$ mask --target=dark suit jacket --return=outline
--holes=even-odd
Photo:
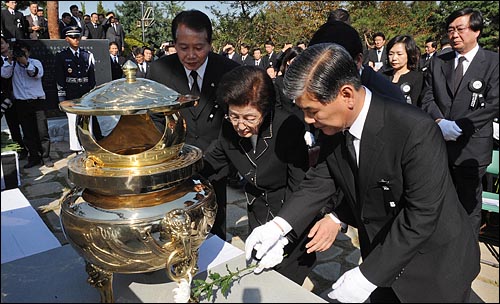
[[[136,72],[136,77],[139,78],[146,78],[147,75],[150,69],[151,64],[147,62],[145,62],[146,64],[146,71],[144,71],[144,72],[139,69],[139,66]],[[137,65],[137,61],[136,63],[134,59],[134,61]]]
[[[26,27],[27,23],[22,13],[16,10],[14,16],[6,9],[2,9],[1,14],[1,30],[6,40],[10,42],[11,39],[14,38],[17,40],[21,39],[25,39],[27,36],[27,29]]]
[[[379,62],[377,52],[378,51],[374,48],[375,49],[370,49],[368,52],[368,62],[374,62],[372,63]],[[383,67],[379,70],[383,70],[386,66],[387,68],[388,64],[386,46],[384,46],[381,55],[380,63],[381,61],[383,63]]]
[[[375,71],[365,64],[361,73],[361,78],[362,84],[368,88],[373,92],[375,92],[381,95],[390,100],[406,103],[406,100],[401,91],[398,87],[383,76]]]
[[[275,68],[276,68],[277,64],[277,58],[278,54],[274,51],[273,52],[271,55],[267,54],[262,58],[264,61],[264,69],[266,69],[271,66]]]
[[[33,25],[33,19],[31,15],[31,14],[25,16],[25,19],[27,24],[26,28],[28,33],[28,38],[31,39],[49,39],[48,26],[48,21],[43,17],[38,17],[38,24],[41,28],[37,31],[33,31],[32,29]]]
[[[220,129],[225,113],[225,105],[220,104],[216,99],[216,92],[219,81],[224,74],[239,65],[235,62],[220,55],[210,52],[208,56],[208,61],[201,89],[201,97],[197,106],[188,108],[181,109],[180,111],[186,121],[187,127],[186,144],[190,144],[198,147],[204,150],[218,137]],[[167,86],[180,94],[190,94],[189,83],[183,66],[178,57],[178,53],[160,58],[151,63],[149,72],[147,78],[154,80]],[[162,126],[161,130],[164,130],[164,123],[155,116],[158,128]]]
[[[104,34],[103,29],[101,24],[98,24],[96,28],[94,28],[94,25],[90,22],[86,24],[85,23],[83,34],[83,36],[87,37],[87,39],[100,39],[104,38]]]
[[[446,162],[446,147],[438,125],[418,108],[407,104],[388,102],[383,97],[373,94],[363,130],[360,144],[357,192],[355,187],[353,175],[348,162],[348,154],[343,134],[339,133],[322,141],[320,163],[308,171],[299,189],[278,213],[298,232],[302,232],[339,186],[345,195],[345,199],[337,204],[348,204],[357,222],[363,262],[360,266],[361,271],[368,280],[379,287],[391,287],[402,302],[465,302],[463,290],[470,285],[479,272],[479,246],[465,211],[458,199]],[[395,208],[390,207],[389,201],[395,201]],[[383,185],[389,186],[390,191],[384,191]]]
[[[426,74],[422,99],[422,109],[428,113],[433,119],[442,118],[455,121],[464,133],[455,141],[447,141],[449,163],[459,166],[486,166],[492,162],[493,134],[492,122],[499,112],[499,62],[498,53],[491,52],[480,48],[478,52],[470,64],[455,95],[452,91],[455,52],[449,52],[438,56],[432,60],[429,66],[429,70]],[[477,101],[480,103],[484,102],[484,107],[477,107],[471,111],[470,106],[473,93],[469,87],[474,80],[480,80],[484,83],[480,91],[483,96]]]
[[[118,56],[118,63],[116,63],[114,62],[112,57],[110,55],[110,62],[111,68],[112,80],[115,80],[123,77],[124,76],[123,73],[122,66],[126,61],[126,59],[122,56]]]
[[[416,106],[420,106],[420,97],[423,86],[423,72],[414,70],[410,70],[408,73],[401,75],[397,83],[393,82],[394,75],[394,70],[391,68],[380,73],[388,79],[391,83],[396,85],[404,96],[406,101]],[[402,86],[407,84],[410,88],[410,93],[404,94]]]
[[[264,70],[268,69],[267,68],[267,65],[263,57],[262,59],[261,57],[258,67]],[[251,65],[255,65],[255,61],[257,60],[253,59]]]
[[[254,61],[253,57],[249,54],[246,56],[244,61],[241,55],[240,55],[237,61],[240,65],[245,65],[243,66],[250,65],[254,65]]]

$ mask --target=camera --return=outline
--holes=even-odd
[[[22,49],[18,46],[14,46],[12,52],[13,57],[16,58],[22,57],[26,57],[26,55],[23,49]]]

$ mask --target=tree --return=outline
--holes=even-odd
[[[59,24],[58,25],[59,11],[59,2],[57,1],[47,1],[47,6],[46,4],[47,10],[48,28],[50,40],[51,39],[60,39]]]
[[[106,15],[106,12],[103,5],[102,1],[98,1],[96,11],[97,14],[102,14]]]

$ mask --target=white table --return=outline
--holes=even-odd
[[[8,263],[2,265],[1,303],[25,302],[44,302],[59,303],[79,302],[84,303],[100,301],[98,290],[88,284],[84,261],[69,244],[65,246]],[[269,303],[284,302],[311,303],[317,302],[326,303],[326,301],[298,285],[275,271],[266,271],[256,276],[251,272],[233,283],[228,298],[224,298],[219,291],[211,301],[219,303],[254,302],[265,302]],[[164,269],[152,273],[136,274],[123,274],[115,273],[113,277],[113,289],[115,302],[131,302],[164,303],[173,302],[172,289],[177,287],[177,283],[170,281]],[[200,249],[200,261],[204,260],[209,270],[226,275],[226,263],[232,271],[245,268],[245,259],[242,251],[227,243],[226,248],[222,248],[219,241],[205,242]],[[195,279],[203,279],[208,275],[205,271],[195,275]],[[200,302],[208,302],[205,298]]]
[[[62,245],[49,229],[23,194],[18,188],[8,190],[1,191],[1,262],[2,264],[59,247]]]

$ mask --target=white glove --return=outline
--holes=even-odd
[[[460,127],[457,125],[455,121],[445,120],[447,119],[441,119],[438,124],[441,129],[445,141],[456,141],[457,138],[461,135],[462,135],[462,131]]]
[[[174,301],[176,303],[186,303],[190,300],[191,288],[190,289],[191,281],[192,279],[190,273],[189,276],[189,281],[183,278],[178,284],[178,287],[173,289]]]
[[[254,269],[254,273],[257,274],[261,273],[263,270],[271,268],[281,263],[284,257],[284,247],[288,244],[288,240],[286,237],[280,236],[280,238],[277,243],[276,243],[266,252],[262,258],[258,263],[258,266]],[[262,244],[257,244],[254,248],[258,251]]]
[[[370,295],[377,287],[377,286],[368,281],[360,271],[359,266],[344,273],[332,286],[333,291],[328,294],[328,297],[332,299],[336,299],[340,302],[345,303],[361,303],[367,300]]]
[[[273,248],[274,245],[278,243],[283,236],[283,232],[279,226],[272,221],[270,221],[254,229],[248,237],[245,243],[246,260],[250,260],[252,256],[252,250],[254,249],[257,251],[255,257],[257,260],[261,260],[268,251],[273,250],[273,252],[267,257],[262,265],[263,267],[268,268],[276,265],[269,266],[275,258],[276,255],[279,250],[278,248]],[[279,246],[284,247],[283,242]]]

